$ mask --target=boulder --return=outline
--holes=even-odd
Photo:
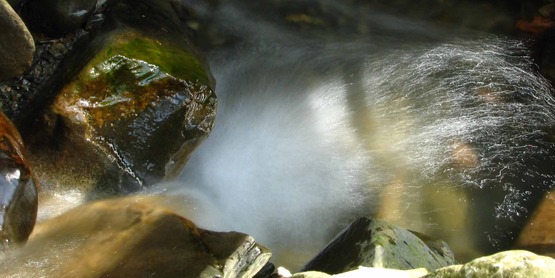
[[[6,246],[8,245],[24,243],[33,229],[37,213],[37,189],[26,157],[22,139],[14,126],[8,118],[0,111],[0,226],[0,245]]]
[[[440,277],[510,277],[514,278],[543,277],[552,277],[555,272],[555,260],[551,258],[537,255],[527,251],[515,250],[502,252],[489,256],[479,258],[463,265],[455,265],[439,269],[430,273],[425,277],[429,278]]]
[[[0,264],[0,273],[10,277],[178,277],[253,277],[269,260],[271,253],[248,235],[235,232],[217,232],[200,229],[191,222],[167,209],[155,205],[146,198],[129,197],[124,199],[116,199],[100,201],[84,205],[43,223],[38,224],[27,245],[20,250],[14,252]]]
[[[52,104],[46,110],[33,130],[44,130],[39,134],[32,134],[30,151],[44,180],[49,184],[67,184],[101,196],[132,192],[163,180],[171,179],[179,173],[192,151],[210,132],[214,121],[216,109],[216,97],[214,93],[214,80],[200,56],[173,21],[156,20],[164,16],[164,2],[142,0],[134,2],[120,1],[113,5],[107,15],[108,19],[101,31],[80,53],[68,60],[86,60],[85,65],[55,96]],[[139,15],[149,14],[144,18]]]
[[[411,232],[381,221],[363,217],[354,222],[337,235],[318,255],[305,265],[302,271],[320,271],[331,274],[336,274],[356,269],[360,266],[406,270],[421,268],[432,270],[451,265],[455,263],[453,254],[445,244],[439,244],[434,240],[432,245],[427,245],[417,236]]]
[[[26,26],[6,0],[0,0],[0,25],[2,30],[0,33],[0,81],[18,76],[28,69],[32,64],[35,47],[34,41]]]

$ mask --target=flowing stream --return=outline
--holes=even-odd
[[[146,193],[172,197],[174,203],[188,203],[183,212],[201,227],[217,230],[234,230],[247,233],[274,251],[274,262],[296,269],[324,246],[340,230],[357,216],[370,215],[446,240],[461,260],[508,247],[537,203],[554,184],[555,150],[554,146],[555,104],[552,89],[531,61],[526,43],[497,36],[443,28],[378,12],[363,13],[339,0],[326,2],[327,7],[353,23],[331,28],[294,28],[277,14],[252,8],[262,4],[246,5],[229,1],[215,8],[201,1],[188,1],[200,17],[213,23],[231,42],[205,51],[217,83],[218,109],[216,124],[210,136],[194,153],[177,181],[158,185]],[[319,18],[298,16],[310,26],[319,26]]]

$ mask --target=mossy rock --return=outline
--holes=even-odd
[[[77,187],[98,197],[133,192],[158,182],[175,177],[185,164],[191,152],[210,132],[214,121],[216,109],[216,97],[213,91],[214,84],[211,75],[195,52],[189,46],[178,44],[169,38],[143,36],[136,29],[124,27],[99,37],[92,45],[97,48],[96,54],[68,84],[57,95],[49,111],[45,112],[44,128],[51,144],[40,148],[34,147],[34,155],[43,178],[48,184]]]

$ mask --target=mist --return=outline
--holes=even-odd
[[[292,30],[271,16],[256,14],[245,5],[229,3],[215,10],[196,3],[198,14],[217,20],[222,28],[236,39],[232,45],[212,49],[206,54],[217,83],[218,111],[216,123],[210,136],[193,154],[178,180],[155,187],[149,193],[177,196],[192,205],[185,214],[201,227],[217,230],[235,230],[250,234],[274,251],[276,261],[297,265],[314,254],[342,228],[359,215],[368,215],[386,218],[399,225],[445,239],[463,259],[466,253],[505,249],[544,192],[553,187],[555,103],[550,85],[537,71],[529,56],[527,44],[522,42],[492,35],[445,29],[380,13],[361,15],[353,8],[338,1],[329,1],[337,12],[351,15],[372,28],[364,38],[340,29],[326,33]]]

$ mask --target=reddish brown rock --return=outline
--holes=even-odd
[[[3,245],[22,243],[26,241],[34,226],[37,212],[37,191],[25,153],[22,140],[16,128],[4,114],[0,111],[0,217],[0,239]]]

